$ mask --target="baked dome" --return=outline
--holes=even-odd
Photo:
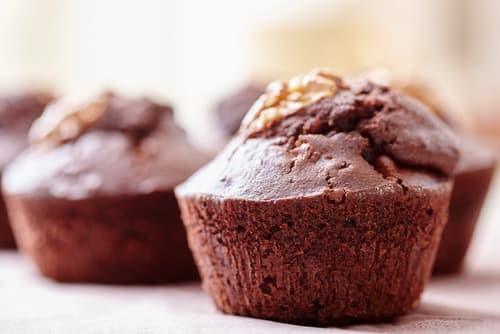
[[[178,190],[182,193],[202,193],[216,196],[264,200],[273,200],[298,196],[309,196],[325,194],[341,198],[350,192],[376,188],[380,190],[408,185],[431,185],[433,180],[450,176],[454,171],[459,155],[454,136],[447,126],[430,112],[426,106],[407,95],[367,81],[359,81],[350,85],[326,71],[317,70],[307,75],[295,78],[287,82],[277,82],[270,84],[267,91],[254,105],[247,115],[237,136],[214,161],[201,170]]]

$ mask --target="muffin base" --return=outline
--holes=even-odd
[[[187,245],[184,229],[179,216],[177,204],[172,190],[150,194],[109,197],[75,200],[47,197],[35,197],[7,194],[5,198],[9,210],[12,214],[12,225],[20,250],[33,258],[41,273],[57,281],[66,282],[83,282],[125,284],[139,284],[173,282],[196,279],[197,272]]]
[[[342,199],[320,196],[292,199],[261,201],[213,197],[209,195],[177,194],[190,245],[202,277],[204,289],[210,294],[219,310],[225,313],[299,324],[323,326],[386,320],[406,313],[415,307],[431,273],[442,230],[447,220],[451,183],[445,182],[434,190],[407,188],[379,195],[378,191],[346,194]]]
[[[477,170],[472,170],[460,172],[456,176],[450,204],[449,220],[444,229],[440,245],[433,270],[433,275],[448,275],[460,273],[462,270],[465,257],[468,249],[485,199],[494,173],[494,163],[493,166]]]

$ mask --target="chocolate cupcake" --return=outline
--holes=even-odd
[[[230,137],[237,132],[244,117],[257,98],[265,92],[265,85],[252,84],[248,84],[218,102],[215,108],[215,113],[217,124],[222,133],[227,137]]]
[[[421,82],[407,81],[395,84],[406,93],[425,103],[433,112],[454,129],[459,139],[460,158],[454,175],[455,177],[450,205],[449,220],[444,230],[433,271],[435,275],[444,274],[455,274],[461,271],[477,222],[491,183],[496,166],[497,160],[495,151],[470,134],[460,128],[446,112],[436,94]]]
[[[21,250],[32,257],[43,274],[58,281],[71,282],[122,283],[155,283],[179,281],[197,278],[197,272],[189,251],[172,188],[185,179],[205,162],[204,156],[189,144],[183,131],[175,125],[171,108],[143,99],[128,99],[112,94],[104,94],[80,103],[65,98],[48,106],[45,112],[34,124],[30,132],[32,145],[7,168],[3,181],[3,188],[15,235]]]
[[[219,156],[175,190],[192,250],[206,289],[221,312],[286,322],[326,326],[357,322],[384,320],[406,313],[415,307],[430,275],[442,230],[447,220],[453,173],[458,159],[458,151],[451,131],[421,103],[408,96],[369,82],[359,82],[349,85],[326,71],[316,70],[309,74],[269,85],[265,94],[259,98],[245,118],[240,131]]]
[[[26,92],[15,94],[7,94],[0,97],[0,147],[2,148],[0,152],[0,179],[6,165],[12,161],[22,150],[26,148],[28,143],[27,136],[29,128],[34,120],[40,116],[46,106],[52,98],[50,94],[42,92]],[[15,243],[9,223],[4,200],[0,196],[0,248],[15,248]]]

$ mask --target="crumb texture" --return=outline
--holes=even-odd
[[[406,313],[414,308],[429,277],[442,229],[446,221],[448,197],[445,192],[431,196],[420,196],[409,189],[411,200],[394,194],[385,197],[348,195],[344,198],[316,198],[281,201],[277,203],[234,200],[215,200],[210,197],[180,198],[180,205],[190,244],[203,280],[204,289],[209,292],[219,309],[226,313],[300,324],[325,326],[388,319]]]

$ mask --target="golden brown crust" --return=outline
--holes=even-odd
[[[277,81],[273,82],[268,85],[264,94],[255,102],[242,122],[242,129],[261,130],[268,127],[286,116],[288,116],[309,105],[323,98],[331,96],[336,92],[340,79],[326,69],[315,69],[307,74],[294,77],[287,81]]]

